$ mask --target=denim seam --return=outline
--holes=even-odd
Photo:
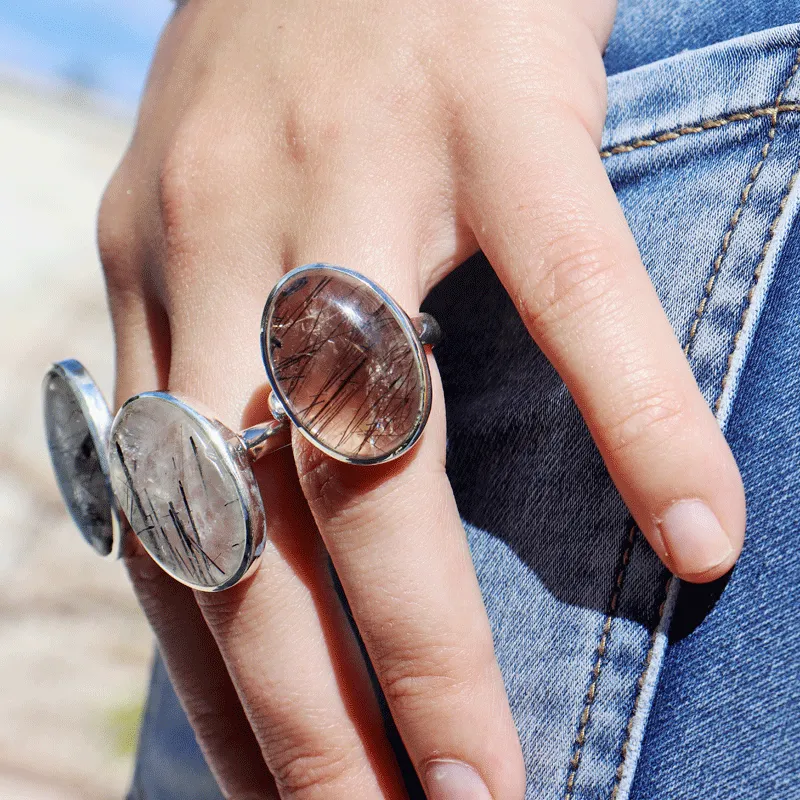
[[[703,120],[694,126],[683,126],[678,128],[667,130],[648,138],[635,139],[600,151],[601,158],[606,159],[612,156],[629,153],[641,148],[647,148],[673,141],[685,135],[701,133],[720,128],[735,122],[750,121],[762,117],[772,117],[785,113],[800,112],[800,103],[782,103],[778,105],[772,104],[734,113],[724,117],[720,117]]]
[[[722,379],[720,389],[713,408],[718,411],[725,388],[730,376],[735,352],[750,310],[754,294],[759,282],[766,259],[775,236],[776,231],[784,213],[789,199],[800,174],[799,166],[792,175],[788,183],[780,203],[778,211],[769,228],[768,236],[761,252],[759,261],[755,269],[740,321],[740,325],[732,341],[732,345],[728,355],[726,371]]]
[[[591,710],[595,700],[598,683],[605,660],[605,655],[612,623],[616,615],[619,599],[621,593],[628,564],[629,564],[637,530],[636,525],[631,525],[620,560],[614,584],[609,599],[608,610],[603,624],[601,637],[595,652],[595,659],[591,674],[591,681],[586,695],[583,709],[579,719],[579,727],[573,744],[565,792],[563,800],[572,800],[574,785],[580,763],[588,725],[591,718]]]
[[[625,737],[620,749],[620,760],[615,775],[615,779],[610,796],[610,800],[616,800],[624,773],[628,750],[632,731],[640,698],[655,649],[656,641],[660,631],[660,622],[663,617],[674,576],[668,572],[663,591],[663,599],[659,605],[657,617],[659,622],[655,626],[651,635],[646,658],[641,672],[637,682],[637,688],[631,712],[625,730]]]
[[[710,299],[734,232],[748,203],[754,185],[763,168],[773,144],[778,122],[778,115],[777,110],[780,106],[784,95],[790,86],[800,66],[800,47],[796,51],[796,59],[772,107],[773,109],[767,141],[761,151],[761,159],[751,171],[748,182],[741,193],[740,202],[731,219],[727,230],[723,238],[721,248],[713,264],[712,273],[706,283],[703,296],[695,312],[695,318],[691,325],[687,341],[684,347],[684,354],[688,356],[694,339],[708,303]]]
[[[674,576],[669,573],[664,590],[664,599],[660,606],[658,614],[659,623],[653,631],[643,669],[637,682],[637,691],[626,728],[626,734],[620,752],[620,758],[610,799],[616,800],[625,770],[631,733],[646,676],[654,651],[671,584]],[[797,48],[795,61],[773,105],[774,112],[770,128],[768,141],[762,149],[762,159],[751,173],[750,181],[742,194],[740,205],[731,221],[732,225],[725,234],[721,256],[725,254],[733,229],[737,224],[749,197],[754,182],[762,168],[774,140],[779,108],[783,97],[800,69],[800,48]],[[782,198],[776,218],[770,226],[768,239],[756,269],[756,283],[779,221],[786,207],[788,198],[800,172],[799,168],[790,179],[788,189]],[[693,323],[685,350],[687,354],[710,292],[709,286],[707,282],[706,293],[698,309],[698,316]],[[742,320],[743,327],[752,296],[752,286]],[[722,379],[722,390],[730,372],[731,359],[729,355],[728,362],[729,368]],[[741,327],[734,337],[733,351],[741,331]],[[714,279],[719,270],[715,260]],[[715,407],[720,403],[718,397]],[[719,255],[716,260],[722,261]]]

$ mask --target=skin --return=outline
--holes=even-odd
[[[606,106],[602,53],[614,16],[611,0],[514,0],[510,2],[245,0],[193,0],[180,8],[166,27],[155,58],[134,138],[103,199],[98,232],[118,350],[118,403],[137,392],[159,388],[183,392],[211,408],[233,429],[267,419],[266,393],[257,335],[263,302],[278,276],[301,263],[324,261],[354,268],[377,281],[412,315],[431,286],[480,247],[486,254],[539,346],[559,371],[584,416],[614,480],[645,535],[668,566],[688,580],[711,580],[730,569],[742,545],[745,517],[743,491],[735,463],[661,309],[597,153]],[[430,763],[456,761],[471,766],[496,800],[524,797],[524,763],[493,650],[491,634],[445,469],[445,426],[442,390],[431,358],[435,388],[432,417],[414,452],[389,465],[361,468],[333,462],[295,435],[294,446],[257,464],[273,539],[253,580],[218,595],[195,594],[169,580],[136,548],[126,557],[132,580],[159,639],[171,676],[223,791],[229,798],[400,798],[405,796],[354,638],[336,599],[325,559],[329,551],[413,764],[433,795]],[[712,547],[702,526],[689,532],[679,558],[669,553],[663,533],[668,508],[680,500],[703,500],[722,525],[728,547]]]

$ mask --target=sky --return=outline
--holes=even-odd
[[[0,0],[0,71],[47,83],[78,82],[89,86],[116,104],[131,108],[135,106],[145,79],[148,65],[161,28],[173,8],[172,0]]]

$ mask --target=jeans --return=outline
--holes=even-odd
[[[611,83],[602,157],[664,308],[741,467],[748,499],[748,526],[743,556],[731,574],[709,586],[682,585],[668,574],[633,524],[562,381],[536,347],[483,255],[478,254],[439,284],[423,307],[438,318],[445,335],[435,354],[442,374],[448,415],[448,468],[493,629],[495,647],[526,757],[529,799],[546,800],[800,797],[800,707],[794,692],[800,672],[800,630],[795,587],[800,580],[800,556],[792,541],[800,519],[800,66],[800,8],[796,1],[623,0],[606,58]],[[218,795],[160,663],[156,662],[131,798],[143,800],[218,800]],[[423,796],[410,776],[411,797]]]

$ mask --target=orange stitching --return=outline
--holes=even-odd
[[[684,354],[688,356],[690,348],[698,329],[699,324],[702,319],[724,259],[729,247],[731,239],[749,199],[753,187],[765,163],[774,140],[777,127],[778,115],[777,110],[780,106],[783,97],[800,67],[800,48],[798,48],[796,60],[773,105],[773,111],[767,141],[764,145],[761,152],[761,159],[751,171],[748,182],[742,192],[739,205],[732,216],[727,230],[723,238],[721,248],[713,264],[712,274],[706,283],[703,296],[695,312],[695,318],[690,328],[688,339],[684,348]]]
[[[626,728],[626,735],[620,751],[620,760],[609,800],[616,800],[624,773],[632,731],[648,670],[651,663],[659,630],[663,617],[669,592],[674,576],[668,574],[664,592],[664,598],[658,611],[659,621],[651,636],[650,643],[644,666],[639,678],[634,703]],[[772,240],[794,185],[800,173],[799,168],[790,179],[789,186],[781,202],[778,214],[770,227],[770,235],[761,259],[756,269],[756,282],[760,276],[766,256],[766,252]],[[771,128],[771,137],[768,146],[774,138],[777,117],[783,96],[800,68],[800,48],[797,48],[797,57],[773,107],[775,111]],[[722,388],[730,373],[732,352],[728,360],[728,370],[722,380]],[[748,298],[748,303],[743,316],[742,328],[752,297],[753,286]],[[734,340],[738,339],[742,329],[741,327]],[[762,150],[762,165],[765,157]],[[719,405],[719,397],[714,407]]]
[[[727,364],[726,371],[722,379],[719,394],[714,405],[715,413],[719,409],[726,385],[732,370],[734,355],[751,307],[755,291],[758,285],[765,262],[779,224],[788,202],[789,198],[800,175],[800,167],[791,177],[781,201],[778,211],[769,228],[768,237],[761,252],[760,259],[754,271],[751,286],[748,292],[745,306],[742,313],[739,328],[734,336],[731,349],[727,358]]]
[[[635,538],[636,526],[632,524],[609,600],[608,610],[604,623],[600,640],[596,650],[595,661],[591,674],[592,680],[588,689],[583,709],[580,718],[578,733],[572,747],[573,753],[570,764],[564,800],[572,800],[575,779],[580,764],[586,731],[591,715],[591,709],[595,699],[598,682],[603,664],[612,622],[615,617],[627,567],[630,559]]]
[[[800,112],[800,104],[773,104],[769,106],[753,108],[748,111],[734,113],[728,116],[704,120],[694,126],[686,126],[666,131],[649,138],[637,139],[600,151],[601,158],[608,158],[614,155],[632,152],[637,149],[644,148],[671,141],[688,134],[694,134],[716,129],[735,122],[747,121],[766,116],[774,116],[781,113]]]
[[[655,651],[655,646],[670,589],[674,577],[669,573],[664,590],[664,597],[658,609],[659,622],[651,634],[650,642],[644,666],[637,682],[637,689],[632,712],[627,723],[625,736],[620,753],[620,762],[615,774],[615,780],[609,800],[616,800],[623,775],[635,718],[648,671]]]

